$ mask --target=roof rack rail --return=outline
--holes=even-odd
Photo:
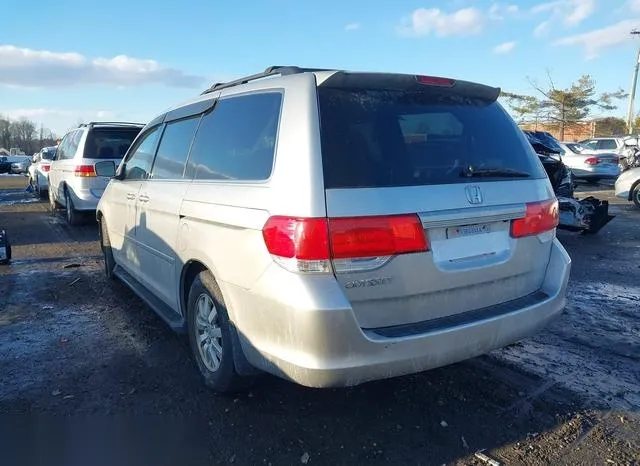
[[[282,76],[303,73],[309,72],[334,71],[329,69],[311,68],[303,68],[296,66],[271,66],[266,68],[263,72],[243,77],[227,82],[221,82],[213,84],[212,86],[201,93],[203,95],[219,90],[247,83],[256,80],[272,76],[278,75]]]
[[[144,123],[128,122],[121,122],[99,121],[93,121],[91,122],[86,123],[82,123],[78,126],[81,127],[86,127],[98,125],[103,125],[124,126],[144,126]]]

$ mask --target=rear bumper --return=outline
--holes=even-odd
[[[37,181],[39,189],[44,190],[48,189],[48,178],[41,173],[40,172],[36,172],[37,176]]]
[[[75,209],[81,211],[95,211],[99,201],[105,189],[85,188],[77,188],[69,187],[72,189],[69,189]]]
[[[566,304],[566,290],[572,261],[558,241],[554,240],[550,261],[541,291],[546,295],[545,299],[475,321],[455,324],[401,337],[386,337],[373,330],[363,330],[358,326],[354,314],[336,281],[327,277],[316,277],[310,287],[307,276],[303,287],[299,276],[272,268],[267,271],[256,288],[250,291],[226,284],[225,289],[234,321],[246,357],[253,366],[303,385],[315,387],[350,386],[373,380],[414,373],[450,364],[480,355],[515,342],[540,330],[561,313]],[[282,295],[275,295],[273,290],[282,290]]]
[[[615,179],[619,176],[620,172],[618,167],[601,168],[597,166],[577,169],[571,168],[575,178],[580,179]]]

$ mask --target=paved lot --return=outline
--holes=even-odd
[[[350,389],[312,390],[266,376],[248,395],[225,397],[214,396],[203,387],[192,364],[185,341],[168,330],[161,321],[124,286],[104,280],[94,223],[71,230],[60,215],[49,213],[46,205],[23,191],[25,178],[0,176],[0,225],[12,235],[14,264],[0,268],[0,450],[14,460],[3,464],[27,464],[26,457],[54,464],[62,457],[65,464],[124,464],[125,455],[143,455],[137,464],[196,464],[436,464],[485,464],[473,456],[479,450],[504,464],[640,464],[640,210],[619,201],[611,210],[618,216],[595,237],[558,232],[574,261],[568,309],[552,326],[538,336],[480,358],[422,374],[372,383]],[[608,187],[588,188],[599,196],[612,196]],[[20,419],[30,423],[37,419],[40,427],[17,428]],[[36,454],[46,446],[48,455]]]

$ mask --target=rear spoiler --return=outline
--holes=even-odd
[[[496,101],[500,95],[502,89],[471,82],[437,77],[387,73],[365,73],[338,71],[327,78],[317,87],[340,89],[381,89],[399,91],[408,91],[431,92],[448,96],[459,96],[478,99],[490,102]]]

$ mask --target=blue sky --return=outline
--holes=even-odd
[[[246,0],[242,2],[190,0],[167,3],[115,0],[93,4],[75,0],[23,0],[4,3],[0,33],[0,113],[15,118],[26,116],[61,134],[80,120],[123,120],[146,121],[172,104],[195,95],[212,82],[256,72],[272,64],[292,64],[315,67],[430,74],[478,81],[522,93],[534,93],[526,78],[544,82],[548,68],[558,86],[566,86],[585,72],[595,77],[599,91],[628,90],[636,48],[640,43],[630,38],[628,31],[640,25],[640,0],[446,0],[326,0],[322,2],[299,0]],[[618,114],[624,115],[627,102],[621,102]]]

